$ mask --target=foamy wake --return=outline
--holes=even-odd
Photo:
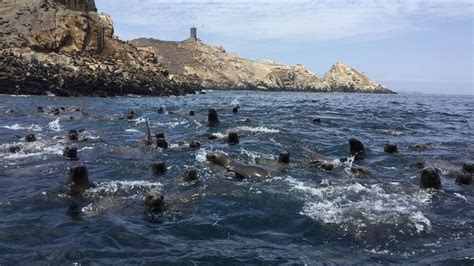
[[[29,126],[25,126],[18,124],[14,124],[10,126],[4,126],[2,127],[7,129],[14,130],[21,130],[38,131],[42,131],[42,127],[38,125],[33,124]]]
[[[431,221],[421,212],[421,207],[430,203],[430,196],[429,192],[419,191],[411,193],[398,186],[401,184],[385,184],[363,185],[359,183],[349,183],[316,187],[304,183],[292,178],[285,179],[290,183],[293,191],[298,191],[304,193],[307,199],[301,213],[321,223],[335,225],[344,231],[354,234],[361,237],[372,229],[381,226],[386,226],[398,234],[418,234],[424,231],[427,232],[431,230]]]
[[[60,119],[59,118],[51,122],[47,125],[47,129],[48,128],[52,130],[57,132],[61,131]]]
[[[261,126],[259,127],[254,127],[244,126],[240,126],[242,127],[238,127],[235,129],[242,131],[254,132],[269,133],[279,133],[280,131],[276,129],[273,129]]]
[[[90,189],[86,190],[85,195],[91,197],[96,197],[100,198],[109,197],[118,197],[122,198],[133,197],[142,197],[146,193],[153,190],[159,190],[163,185],[159,182],[137,181],[111,181],[105,182],[97,183],[95,187]]]
[[[43,155],[62,155],[64,148],[64,144],[60,143],[52,143],[46,142],[42,140],[37,140],[36,142],[28,143],[19,142],[17,143],[0,145],[0,158],[11,160],[42,156]],[[12,146],[17,146],[20,148],[20,152],[16,153],[9,153],[8,148]]]

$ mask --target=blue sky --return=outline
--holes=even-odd
[[[140,37],[151,37],[166,40],[183,40],[189,36],[189,27],[195,25],[198,29],[198,37],[207,43],[220,44],[230,51],[254,60],[269,59],[288,64],[302,63],[321,77],[336,61],[344,62],[366,73],[372,79],[397,91],[411,91],[433,93],[466,94],[474,95],[473,58],[474,1],[468,0],[317,0],[206,0],[134,0],[96,0],[99,10],[112,15],[117,36],[127,40]]]

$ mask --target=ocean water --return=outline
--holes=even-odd
[[[340,94],[232,91],[163,98],[127,97],[110,98],[0,97],[0,264],[137,264],[156,263],[257,264],[261,263],[314,264],[417,263],[474,264],[474,186],[459,186],[453,181],[463,162],[474,161],[474,96]],[[347,162],[329,173],[310,165],[301,148],[306,147],[334,159],[349,155],[348,138],[360,139],[366,145],[367,159],[356,163],[371,169],[373,177],[360,178],[351,174]],[[242,162],[263,165],[272,170],[272,179],[255,182],[240,182],[227,179],[223,170],[209,164],[204,157],[208,151],[221,151]],[[81,162],[88,167],[90,179],[97,185],[80,196],[70,196],[65,189],[68,167]],[[420,170],[414,164],[421,161],[435,165],[442,170],[442,190],[422,190],[418,188]],[[153,133],[164,131],[171,149],[138,148],[138,139],[144,135],[144,119],[149,120]],[[144,195],[157,189],[165,195],[169,210],[162,214],[151,214],[143,205]],[[68,129],[87,129],[96,137],[84,143],[70,143],[67,139]],[[219,113],[222,125],[210,129],[206,124],[208,107],[215,107]],[[79,148],[79,162],[62,159],[62,151],[69,144]],[[157,161],[165,161],[169,170],[159,177],[151,172],[150,164]],[[198,169],[199,181],[186,184],[180,176],[188,169]],[[292,163],[286,168],[274,162],[284,149],[291,153]],[[229,146],[224,138],[230,129],[239,132],[241,144]],[[398,144],[399,154],[389,154],[382,152],[386,143]],[[198,138],[202,145],[200,149],[189,149],[183,142]],[[25,143],[22,138],[31,131],[39,137],[35,143]],[[66,106],[66,111],[58,118],[47,112],[52,109]],[[20,146],[21,152],[11,155],[7,149],[14,144]],[[122,120],[129,110],[135,110],[135,120]],[[410,149],[411,144],[425,144],[425,150]],[[212,141],[206,138],[211,132],[222,138]],[[241,105],[240,113],[232,114],[232,106]],[[165,106],[166,114],[157,113],[156,106]],[[89,115],[74,111],[72,106],[85,109]],[[37,113],[37,106],[43,106],[47,113]],[[312,123],[313,118],[321,118],[321,124]],[[197,116],[188,116],[192,109]]]

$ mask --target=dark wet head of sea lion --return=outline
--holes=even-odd
[[[153,173],[158,174],[164,174],[166,171],[167,170],[166,165],[164,162],[158,161],[160,162],[153,163],[151,168],[152,168]]]
[[[425,189],[429,188],[433,188],[437,189],[441,188],[441,182],[439,172],[439,170],[434,167],[430,166],[428,166],[423,169],[420,175],[420,188]]]
[[[201,147],[201,143],[199,141],[193,140],[189,143],[189,147],[192,148],[197,148],[197,149]]]
[[[319,118],[314,118],[313,121],[313,123],[317,124],[321,123],[321,119]]]
[[[145,197],[144,202],[145,206],[149,208],[153,211],[158,212],[163,212],[165,209],[165,204],[164,197],[161,193],[157,191],[152,191],[154,192],[151,192]]]
[[[464,172],[472,174],[473,172],[474,174],[474,163],[472,162],[466,162],[468,163],[464,163],[462,168]]]
[[[278,162],[284,164],[289,164],[290,162],[290,153],[288,151],[284,151],[279,154]]]
[[[472,178],[473,180],[472,174],[467,173],[463,172],[465,173],[459,173],[456,178],[455,180],[456,184],[461,185],[470,185],[472,182]]]
[[[229,145],[235,145],[239,143],[239,137],[237,133],[237,132],[232,131],[228,133],[228,141]]]
[[[37,139],[35,134],[31,133],[27,134],[25,137],[25,141],[28,142],[35,142]]]
[[[70,187],[72,191],[77,192],[82,192],[88,188],[90,187],[88,172],[87,168],[86,166],[81,164],[82,165],[76,165],[70,168],[67,183]]]
[[[241,107],[237,106],[233,108],[233,113],[238,113],[240,109],[240,108]]]
[[[189,169],[191,170],[186,170],[186,171],[183,176],[183,180],[187,182],[191,182],[194,181],[198,179],[197,171],[194,169]]]
[[[217,126],[220,122],[217,111],[213,108],[209,108],[208,113],[208,124],[211,126]]]
[[[59,116],[61,113],[60,109],[56,108],[53,112],[54,117],[55,116]]]
[[[157,138],[156,145],[157,143],[157,147],[164,149],[168,149],[168,142],[163,138]]]
[[[162,106],[158,106],[157,108],[157,112],[163,114],[161,113],[165,113],[165,108]]]
[[[44,108],[42,106],[38,106],[37,108],[37,112],[42,113],[44,112]]]
[[[68,147],[67,146],[64,150],[63,155],[66,159],[73,160],[77,160],[78,158],[78,151],[76,147],[72,146]]]
[[[131,112],[130,110],[126,117],[128,120],[134,119],[135,113],[132,109]]]
[[[77,130],[71,129],[70,131],[69,129],[68,135],[68,139],[72,141],[77,141],[78,139],[78,134]]]
[[[195,115],[195,111],[190,111],[189,114],[190,116],[194,116]]]
[[[358,160],[364,159],[366,155],[366,152],[363,144],[359,140],[352,138],[349,141],[350,151],[352,156],[355,156],[355,159]]]
[[[224,167],[230,163],[230,159],[226,154],[219,152],[211,152],[206,155],[207,160],[211,162]]]
[[[384,148],[384,152],[389,153],[398,153],[398,149],[397,145],[393,144],[386,144]]]
[[[159,132],[155,134],[155,136],[158,140],[158,138],[162,138],[165,139],[166,138],[164,133],[163,132]]]
[[[371,171],[368,168],[360,166],[355,165],[353,166],[352,166],[350,170],[354,174],[358,177],[360,178],[365,177],[371,177],[372,175]]]
[[[19,146],[12,146],[10,147],[9,148],[9,152],[12,153],[17,153],[21,151],[19,150],[21,150]]]

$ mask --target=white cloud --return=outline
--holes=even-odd
[[[384,37],[396,32],[421,29],[427,27],[427,21],[434,19],[452,19],[469,17],[473,16],[474,3],[470,0],[449,1],[445,0],[340,0],[333,1],[327,0],[278,0],[274,1],[262,0],[245,1],[239,0],[222,1],[186,0],[171,1],[167,0],[145,0],[141,1],[119,0],[97,0],[97,4],[101,10],[112,14],[118,24],[117,31],[120,36],[128,39],[138,37],[149,36],[167,39],[178,39],[193,24],[208,34],[222,38],[237,38],[248,41],[257,40],[284,40],[321,41],[351,38],[376,38]]]

